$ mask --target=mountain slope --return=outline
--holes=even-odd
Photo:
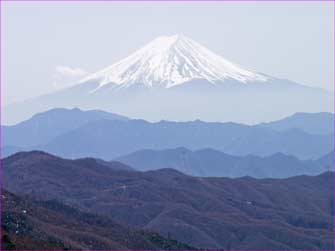
[[[157,232],[165,236],[169,236],[191,246],[210,249],[272,249],[333,250],[333,216],[334,212],[333,183],[333,173],[325,173],[316,177],[302,176],[279,180],[271,179],[256,180],[249,177],[236,179],[222,178],[197,178],[188,176],[171,169],[164,169],[150,172],[118,171],[90,162],[62,159],[40,152],[18,153],[3,160],[3,186],[11,192],[29,195],[44,199],[55,199],[84,211],[112,217],[117,222]]]
[[[115,159],[121,162],[134,167],[138,170],[144,171],[161,169],[162,168],[172,168],[192,176],[197,176],[206,177],[210,176],[215,177],[238,177],[249,176],[257,178],[283,178],[306,174],[307,175],[317,175],[329,170],[332,166],[333,161],[329,160],[328,154],[319,161],[306,160],[302,161],[294,157],[278,153],[267,157],[248,156],[242,157],[229,155],[213,149],[204,149],[195,151],[191,151],[185,148],[175,148],[177,149],[155,150],[141,150]]]
[[[209,147],[233,155],[251,155],[266,156],[281,152],[285,154],[292,155],[302,159],[309,159],[318,158],[330,152],[333,148],[333,144],[332,135],[315,135],[306,133],[297,129],[282,132],[278,132],[265,128],[257,126],[249,126],[232,123],[208,123],[199,121],[187,122],[184,123],[163,121],[156,123],[151,123],[141,120],[119,121],[101,120],[89,123],[77,129],[64,134],[47,143],[47,144],[40,149],[65,157],[79,157],[90,156],[105,159],[112,159],[138,150],[145,149],[159,150],[164,149],[181,147],[185,147],[191,150],[195,150]]]
[[[151,123],[141,120],[131,120],[101,111],[87,111],[59,109],[54,109],[37,115],[30,119],[13,126],[3,126],[2,153],[4,157],[19,151],[40,149],[66,157],[88,157],[102,158],[108,160],[143,149],[162,150],[170,148],[185,147],[191,150],[196,150],[204,148],[212,148],[233,155],[246,155],[250,154],[262,156],[267,156],[279,152],[305,159],[318,158],[330,152],[333,148],[332,134],[333,130],[318,113],[314,114],[304,114],[300,116],[300,121],[305,121],[317,126],[311,127],[303,123],[286,123],[291,118],[284,118],[283,120],[274,122],[274,124],[286,124],[281,130],[274,126],[262,124],[251,126],[235,123],[214,123],[198,121],[182,122],[175,122],[163,121],[156,123]],[[307,132],[307,127],[311,129],[314,134]],[[323,115],[331,118],[331,113]]]
[[[328,166],[328,168],[334,168],[334,148],[332,151],[318,159],[317,161],[323,165],[324,166]]]
[[[55,108],[44,112],[36,114],[29,119],[12,126],[2,126],[2,130],[4,137],[3,142],[3,146],[12,146],[23,147],[40,145],[66,132],[80,127],[89,122],[96,121],[101,119],[114,120],[125,120],[129,119],[123,116],[98,110],[83,111],[77,108],[71,109],[59,108]]]
[[[137,84],[141,84],[148,88],[157,87],[162,88],[171,88],[185,83],[195,79],[203,79],[215,85],[215,83],[222,83],[226,80],[235,80],[242,83],[255,82],[264,82],[269,79],[264,75],[245,70],[217,55],[195,41],[181,34],[179,35],[158,37],[142,48],[126,58],[104,69],[85,78],[81,83],[90,82],[99,82],[99,87],[94,90],[94,93],[104,86],[110,84],[117,85],[113,88],[126,88]]]
[[[4,190],[2,193],[2,242],[4,250],[85,250],[92,249],[96,250],[101,249],[105,250],[132,249],[136,250],[173,249],[191,249],[191,247],[182,244],[176,241],[166,239],[154,233],[136,230],[122,226],[116,223],[107,217],[84,213],[55,201],[42,201],[30,200],[26,198],[21,198]]]
[[[286,118],[276,121],[260,124],[268,128],[275,129],[273,130],[283,131],[293,129],[299,129],[312,134],[332,134],[334,131],[334,113],[329,113],[324,112],[320,113],[296,113]]]

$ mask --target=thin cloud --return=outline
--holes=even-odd
[[[77,67],[73,67],[60,65],[55,68],[53,76],[53,80],[52,84],[54,88],[58,89],[59,88],[64,88],[69,87],[75,84],[81,79],[87,75],[87,73],[84,69]]]
[[[56,69],[56,73],[57,73],[65,77],[82,77],[86,75],[87,73],[86,71],[80,68],[75,67],[63,66],[57,66]]]

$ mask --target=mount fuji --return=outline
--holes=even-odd
[[[216,54],[197,42],[181,34],[182,35],[164,36],[159,37],[124,59],[84,78],[72,87],[53,93],[28,100],[5,107],[3,117],[4,124],[12,124],[27,118],[38,112],[44,111],[55,107],[91,109],[101,109],[122,114],[129,117],[145,119],[150,121],[169,120],[185,121],[198,119],[210,121],[231,121],[247,123],[256,123],[279,119],[297,112],[309,112],[332,111],[333,98],[330,92],[321,89],[308,87],[285,79],[281,79],[246,69],[235,64]]]
[[[159,37],[144,47],[128,57],[84,79],[81,82],[93,81],[99,83],[99,87],[93,91],[97,91],[107,85],[112,84],[119,88],[125,88],[140,84],[148,88],[156,88],[154,87],[169,88],[179,86],[191,80],[200,79],[206,80],[214,85],[225,82],[227,80],[234,80],[241,83],[260,82],[265,82],[269,80],[267,76],[246,70],[238,66],[215,54],[203,46],[193,40],[188,38],[182,35],[167,36]]]

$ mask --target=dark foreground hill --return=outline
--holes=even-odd
[[[163,168],[172,168],[193,176],[212,177],[238,177],[249,176],[257,178],[283,178],[301,175],[317,175],[329,170],[333,169],[334,164],[333,158],[334,154],[332,152],[317,160],[300,160],[294,157],[279,153],[265,157],[251,156],[236,156],[227,154],[210,148],[193,151],[183,148],[174,148],[176,149],[156,150],[141,150],[115,159],[121,162],[134,167],[141,171],[155,170]]]
[[[176,241],[164,238],[157,234],[145,231],[133,230],[116,223],[107,217],[84,213],[55,201],[32,201],[26,198],[21,198],[4,190],[2,193],[2,246],[4,250],[30,250],[34,249],[39,250],[58,250],[69,249],[73,250],[90,249],[102,249],[106,250],[119,249],[133,249],[138,250],[151,249],[191,249],[191,247],[182,244]]]
[[[6,189],[17,194],[33,196],[40,199],[55,199],[65,204],[86,212],[107,216],[119,223],[156,232],[197,248],[216,249],[258,249],[333,250],[334,182],[333,173],[328,172],[318,176],[299,176],[286,179],[255,179],[248,177],[234,179],[226,178],[198,178],[185,175],[172,169],[143,172],[115,169],[90,159],[74,160],[63,159],[41,152],[28,152],[16,154],[3,160],[3,184]]]

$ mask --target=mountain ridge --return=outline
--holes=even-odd
[[[208,249],[229,249],[238,250],[242,248],[270,249],[319,250],[331,250],[333,246],[333,177],[334,173],[329,172],[316,176],[298,176],[285,179],[256,179],[248,177],[235,179],[225,178],[205,178],[191,177],[169,169],[145,172],[114,170],[97,163],[87,162],[57,158],[41,159],[40,153],[28,153],[23,161],[19,156],[2,159],[4,188],[20,196],[31,195],[41,200],[58,200],[69,206],[74,207],[84,212],[109,216],[116,222],[134,227],[156,232],[166,237],[170,237],[194,247]]]
[[[306,132],[316,134],[331,134],[334,129],[334,114],[332,113],[323,112],[313,113],[313,118],[310,114],[301,112],[297,112],[289,116],[282,119],[270,122],[264,123],[259,124],[259,125],[271,128],[275,130],[282,131],[289,129],[295,129],[293,128],[301,129]]]
[[[288,122],[285,130],[273,130],[270,125],[247,125],[230,122],[226,123],[218,122],[204,122],[199,120],[186,122],[161,121],[156,123],[151,123],[144,120],[96,118],[87,119],[84,111],[77,119],[69,110],[71,117],[66,124],[61,120],[50,123],[48,112],[40,115],[41,121],[29,120],[22,122],[25,126],[16,125],[2,128],[3,135],[2,144],[2,152],[4,157],[18,151],[31,150],[44,150],[65,157],[94,157],[109,160],[142,149],[151,149],[155,150],[171,148],[184,147],[194,150],[209,147],[234,155],[246,155],[250,154],[265,156],[280,152],[293,155],[299,158],[306,159],[319,158],[334,149],[332,139],[333,131],[332,124],[327,122],[332,115],[327,116],[327,120],[320,120],[318,114],[306,114],[306,120],[320,126],[311,128],[318,134],[303,131],[304,127],[298,128]],[[303,119],[300,124],[304,126]]]
[[[333,153],[329,153],[317,160],[300,160],[293,156],[286,155],[282,153],[276,153],[272,155],[264,157],[260,157],[252,155],[242,156],[238,156],[230,155],[214,149],[209,148],[192,151],[186,148],[180,148],[160,150],[154,150],[146,149],[137,151],[114,159],[133,167],[137,170],[142,171],[156,170],[163,168],[172,168],[182,172],[188,175],[200,177],[228,177],[232,178],[248,176],[256,178],[285,178],[300,175],[317,175],[329,170],[333,170],[334,162],[330,157]]]
[[[67,109],[65,108],[53,108],[53,109],[35,114],[29,119],[22,121],[17,124],[9,126],[7,125],[1,126],[5,138],[9,138],[9,145],[23,147],[40,145],[58,135],[70,130],[78,128],[89,122],[90,122],[102,119],[115,120],[128,120],[128,118],[124,116],[100,110],[82,110],[78,108]]]

